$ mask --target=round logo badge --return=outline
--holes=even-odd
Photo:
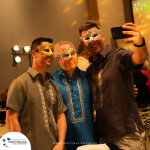
[[[7,133],[0,138],[0,150],[31,150],[31,146],[29,141],[27,137],[21,133],[17,132],[11,132]]]

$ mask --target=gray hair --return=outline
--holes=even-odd
[[[74,46],[71,42],[67,41],[61,41],[57,43],[54,47],[54,54],[56,58],[57,56],[60,52],[59,46],[60,47],[62,45],[66,44],[70,44],[74,49]]]

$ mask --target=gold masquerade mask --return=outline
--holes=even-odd
[[[71,48],[67,47],[66,50],[61,53],[58,54],[58,58],[65,60],[70,60],[68,59],[74,58],[78,55],[76,55],[76,50],[73,48]]]
[[[48,44],[50,45],[42,45],[38,46],[39,51],[45,55],[49,56],[54,55],[53,50],[54,52],[54,47],[52,43]]]
[[[101,34],[101,30],[88,30],[86,34],[85,34],[81,37],[80,38],[83,42],[88,43],[92,42],[90,41],[95,41],[99,39]]]

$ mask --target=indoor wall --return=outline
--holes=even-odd
[[[29,60],[27,56],[21,56],[22,60],[16,67],[12,66],[13,61],[12,48],[15,44],[19,45],[21,53],[24,46],[28,45],[30,46],[32,41],[36,38],[41,37],[48,37],[53,38],[54,44],[62,40],[66,40],[71,42],[77,47],[80,42],[78,32],[78,27],[84,22],[88,20],[88,13],[86,0],[0,0],[0,67],[1,71],[0,80],[0,91],[4,90],[8,88],[12,80],[16,78],[27,70],[29,66]],[[53,65],[47,70],[50,72],[54,72],[59,68],[59,64],[54,60]]]

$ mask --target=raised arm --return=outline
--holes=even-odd
[[[19,113],[12,109],[8,108],[6,112],[6,123],[8,127],[10,133],[11,132],[20,132],[21,134],[21,129],[20,125],[18,121]]]
[[[133,55],[132,56],[132,61],[134,65],[136,65],[141,64],[145,62],[147,58],[147,51],[148,53],[147,46],[142,42],[144,42],[140,32],[140,30],[135,24],[131,23],[127,23],[122,26],[125,30],[126,29],[131,31],[123,31],[123,34],[127,34],[132,35],[134,36],[129,38],[124,39],[124,41],[133,41],[135,45],[135,50]]]
[[[65,139],[67,128],[66,118],[64,113],[63,113],[59,115],[57,115],[57,123],[58,137],[58,144],[52,149],[55,150],[64,150],[64,145]]]

